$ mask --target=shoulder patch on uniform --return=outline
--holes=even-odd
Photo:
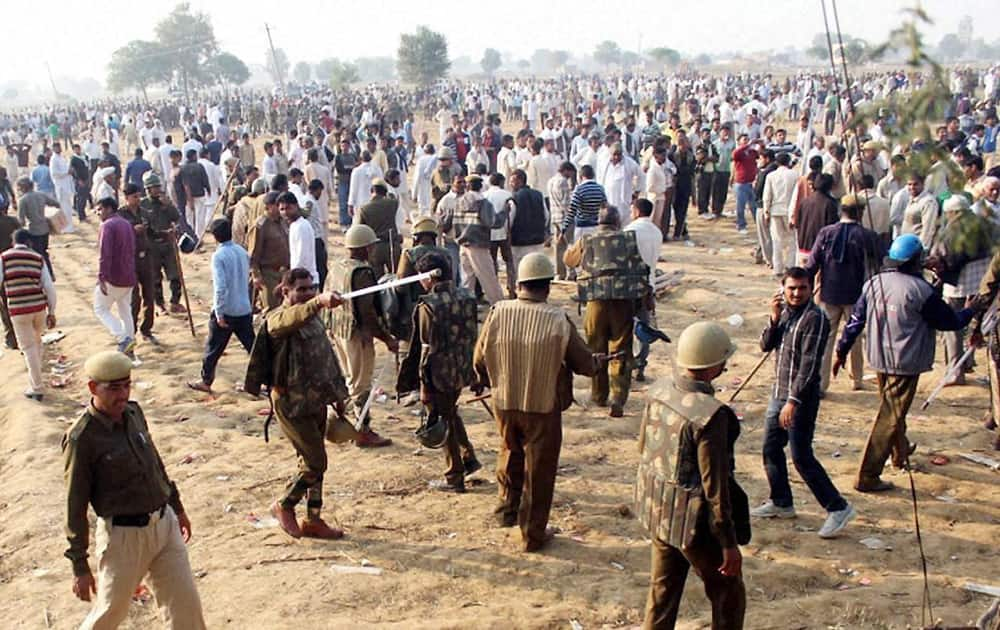
[[[88,411],[84,410],[72,426],[68,429],[64,435],[63,442],[64,446],[67,441],[77,441],[87,427],[92,417]]]

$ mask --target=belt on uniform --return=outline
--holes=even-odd
[[[166,504],[160,508],[150,513],[145,513],[126,515],[116,515],[112,517],[112,525],[123,527],[144,527],[148,525],[151,519],[151,515],[158,512],[161,518],[165,515]]]

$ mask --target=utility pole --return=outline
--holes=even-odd
[[[272,55],[272,62],[278,82],[278,86],[281,94],[286,95],[283,73],[278,63],[269,26],[266,22],[264,25],[269,43],[270,50]]]
[[[45,64],[47,71],[48,76],[50,80],[50,83],[54,93],[56,100],[59,100],[60,94],[54,82],[50,67],[48,62],[46,60]]]

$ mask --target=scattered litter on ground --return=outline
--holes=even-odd
[[[350,565],[333,564],[330,568],[332,572],[340,574],[355,574],[377,576],[382,575],[382,569],[375,567],[356,566]]]
[[[736,328],[741,327],[744,323],[744,319],[741,315],[737,314],[732,314],[727,320],[730,326]]]
[[[625,570],[625,566],[615,561],[611,561],[610,564],[612,567],[620,571],[624,571]]]
[[[875,537],[869,537],[860,540],[859,543],[871,550],[881,551],[879,550],[892,551],[892,546],[887,544],[886,542],[879,538]]]

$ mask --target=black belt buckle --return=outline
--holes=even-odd
[[[150,513],[146,513],[127,515],[117,515],[112,517],[112,525],[123,527],[134,527],[138,528],[145,527],[149,524],[151,518],[151,514],[158,512],[160,517],[164,516],[166,505]]]

